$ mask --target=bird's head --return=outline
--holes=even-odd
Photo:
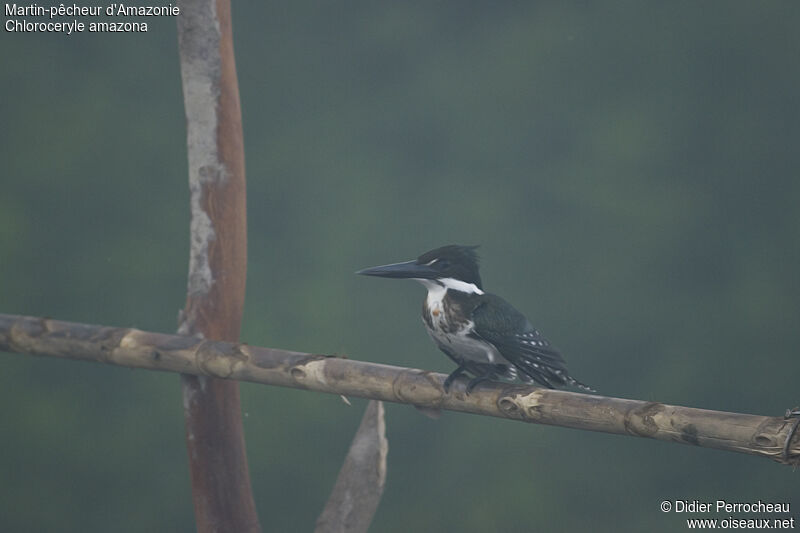
[[[390,278],[416,279],[420,281],[434,281],[446,286],[451,285],[455,282],[462,282],[468,285],[474,285],[479,291],[483,290],[479,273],[478,258],[476,251],[477,246],[448,245],[427,252],[421,255],[415,260],[379,266],[360,270],[357,274]]]

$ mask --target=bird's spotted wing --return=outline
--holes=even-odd
[[[564,360],[556,349],[539,333],[519,311],[499,297],[487,293],[484,302],[473,310],[474,335],[490,343],[517,369],[519,377],[524,381],[537,383],[548,388],[554,388],[568,384],[578,383],[568,375]]]
[[[552,347],[547,340],[534,332],[530,332],[512,337],[493,337],[489,334],[486,339],[494,344],[500,353],[515,366],[521,379],[528,382],[534,381],[549,388],[555,388],[568,384],[569,380],[565,363],[559,352]]]

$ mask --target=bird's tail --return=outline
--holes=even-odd
[[[571,386],[585,391],[593,393],[597,391],[569,375],[563,362],[557,352],[553,351],[551,360],[547,361],[542,358],[532,359],[527,357],[519,359],[516,365],[519,369],[523,381],[534,381],[549,388],[557,388],[566,385]]]
[[[577,380],[567,375],[565,380],[568,385],[573,386],[582,390],[593,393],[597,392],[596,390]]]

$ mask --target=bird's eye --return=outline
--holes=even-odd
[[[441,259],[436,262],[437,267],[441,269],[446,269],[450,267],[450,263],[449,260],[445,259]]]

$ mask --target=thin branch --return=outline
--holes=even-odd
[[[179,372],[331,393],[573,428],[648,438],[744,453],[769,458],[783,464],[800,464],[800,435],[796,434],[795,417],[772,417],[697,409],[644,401],[615,398],[499,383],[480,384],[470,395],[465,395],[463,382],[457,381],[448,395],[443,392],[444,375],[420,370],[310,354],[127,329],[87,325],[44,319],[0,314],[0,350],[103,362],[130,367]]]
[[[233,46],[229,0],[179,0],[181,15],[177,20],[182,82],[187,123],[187,143],[191,205],[191,242],[186,306],[180,317],[179,333],[235,341],[239,336],[245,291],[246,265],[246,197],[242,124]],[[251,489],[243,433],[238,383],[188,372],[181,376],[186,426],[186,436],[197,530],[202,533],[220,531],[259,532],[260,528]]]

